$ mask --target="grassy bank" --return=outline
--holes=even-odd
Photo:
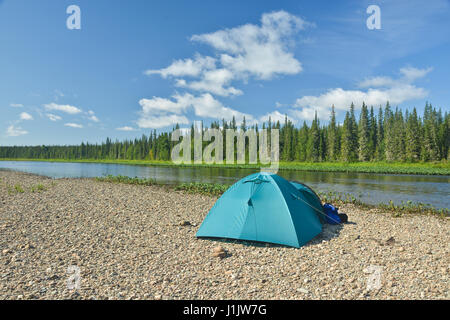
[[[330,191],[328,192],[318,192],[318,195],[323,203],[331,203],[336,206],[344,204],[352,204],[367,209],[376,208],[391,212],[394,217],[399,217],[405,214],[414,214],[437,215],[444,217],[448,216],[450,213],[448,208],[442,209],[437,209],[430,205],[421,203],[415,203],[411,201],[405,201],[398,205],[394,204],[391,200],[389,203],[381,203],[377,205],[368,204],[364,203],[353,195],[348,193],[343,193]],[[206,195],[219,196],[225,192],[231,185],[207,183],[196,183],[185,183],[170,187],[175,190],[193,194],[202,194]],[[156,185],[157,183],[151,179],[147,179],[131,178],[123,176],[110,176],[96,178],[97,181],[138,185]]]
[[[368,162],[343,163],[341,162],[320,162],[316,163],[306,162],[280,162],[279,168],[283,170],[309,171],[314,172],[344,172],[367,173],[407,174],[442,175],[450,175],[450,164],[447,160],[442,162],[428,163]],[[228,168],[243,169],[258,169],[262,166],[255,164],[176,164],[170,161],[123,160],[106,160],[90,159],[76,160],[54,159],[0,159],[0,161],[34,161],[57,162],[97,163],[112,164],[119,164],[149,166],[189,167]]]

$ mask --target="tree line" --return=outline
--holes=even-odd
[[[422,118],[418,115],[416,109],[403,111],[398,108],[393,109],[388,101],[384,108],[380,107],[375,115],[374,107],[367,107],[363,102],[358,120],[355,114],[355,108],[352,103],[342,124],[337,123],[335,109],[332,105],[330,120],[327,125],[321,125],[316,113],[315,117],[310,126],[305,122],[297,128],[286,116],[284,122],[267,120],[261,127],[269,132],[274,128],[279,129],[280,160],[285,161],[315,162],[328,161],[355,162],[376,161],[423,162],[450,159],[450,114],[434,108],[427,101]],[[82,145],[54,146],[0,146],[0,158],[55,159],[77,160],[81,159],[126,160],[170,160],[172,148],[179,142],[171,142],[171,132],[158,133],[154,129],[148,136],[144,134],[135,140],[113,141],[109,138],[101,144],[80,143]],[[235,118],[230,121],[213,121],[209,127],[222,130],[238,128]],[[245,117],[239,127],[243,131],[250,129],[259,130],[258,125],[247,126]],[[192,125],[191,135],[195,129]],[[210,142],[203,142],[205,146]],[[174,129],[180,128],[177,124]]]

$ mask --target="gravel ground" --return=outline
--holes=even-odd
[[[0,299],[449,299],[449,220],[430,216],[412,216],[396,218],[387,213],[348,206],[339,209],[348,214],[350,223],[339,226],[327,226],[322,233],[301,249],[247,242],[197,239],[194,233],[217,198],[208,196],[185,194],[156,186],[149,187],[99,182],[89,179],[52,179],[18,172],[0,171]],[[80,273],[79,290],[69,289],[76,281],[76,269]],[[374,269],[380,270],[380,287],[373,279],[377,273]],[[39,184],[43,185],[45,190],[31,192]],[[13,187],[20,183],[23,193]]]

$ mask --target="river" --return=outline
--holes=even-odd
[[[299,181],[305,183],[317,191],[322,192],[332,191],[347,194],[351,194],[362,201],[370,204],[387,203],[391,200],[398,205],[403,201],[419,202],[429,204],[437,208],[450,208],[450,176],[387,174],[324,172],[312,172],[288,170],[281,170],[277,173],[286,179]],[[168,184],[176,184],[186,182],[204,182],[226,184],[232,184],[241,178],[257,171],[253,169],[242,169],[195,167],[144,166],[117,164],[80,163],[26,161],[0,161],[0,168],[4,168],[42,175],[54,178],[71,178],[94,177],[109,175],[122,175],[131,177],[148,178],[154,179],[158,182]]]

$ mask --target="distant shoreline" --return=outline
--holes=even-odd
[[[279,170],[311,171],[309,172],[343,172],[366,173],[395,174],[426,175],[450,175],[450,163],[447,161],[431,163],[405,163],[395,162],[391,163],[385,162],[356,162],[352,163],[332,162],[320,162],[316,163],[308,162],[285,162],[281,161],[279,165]],[[140,160],[113,160],[91,159],[24,159],[2,158],[0,161],[30,161],[45,162],[90,163],[119,164],[129,165],[150,166],[179,167],[194,167],[217,168],[242,169],[259,169],[266,166],[257,164],[204,164],[176,164],[170,161]]]

